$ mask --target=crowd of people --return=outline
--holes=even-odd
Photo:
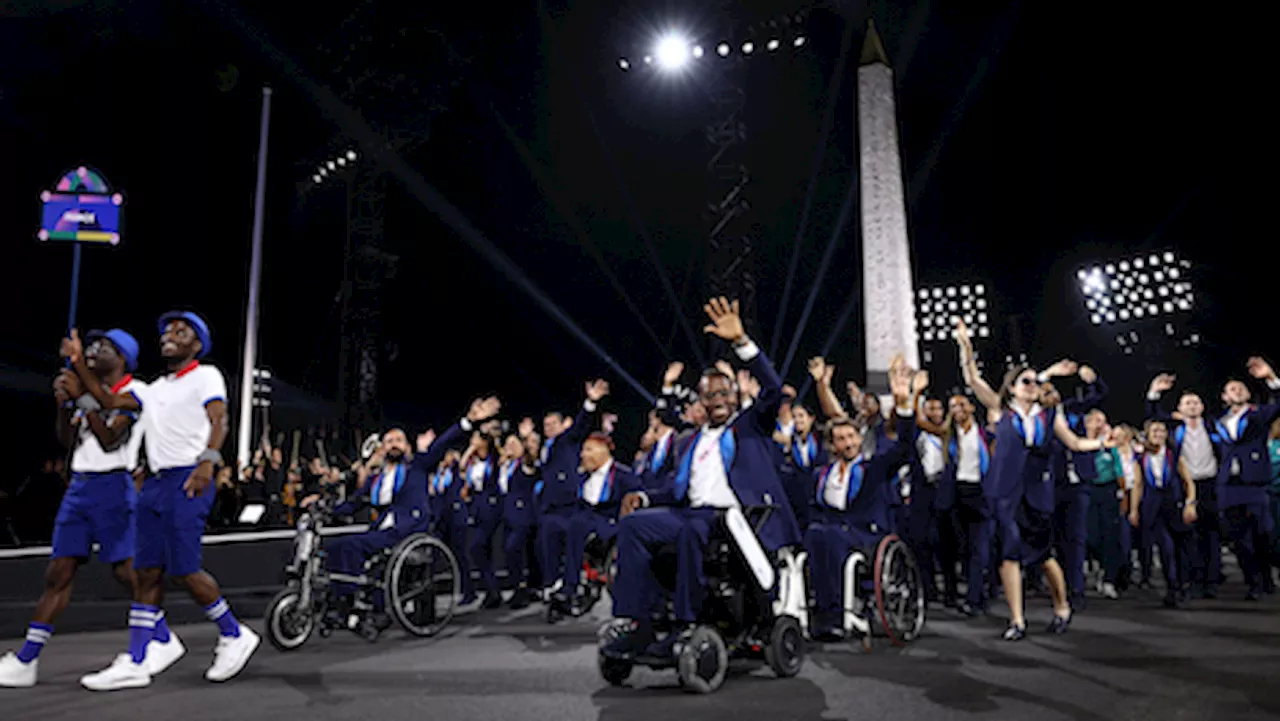
[[[971,394],[932,395],[928,371],[894,358],[883,397],[849,382],[838,394],[834,367],[818,357],[808,363],[817,406],[787,387],[743,327],[736,302],[709,300],[707,333],[723,341],[741,367],[720,360],[688,386],[683,363],[670,364],[631,463],[620,463],[603,379],[588,382],[578,411],[503,423],[498,398],[476,399],[463,418],[440,434],[389,429],[365,458],[341,472],[316,459],[305,483],[301,469],[284,470],[282,451],[265,445],[245,476],[280,523],[339,488],[338,517],[370,512],[369,531],[333,538],[327,546],[330,571],[357,575],[364,559],[414,533],[431,532],[448,544],[461,567],[462,603],[494,608],[504,603],[497,565],[505,565],[513,608],[541,602],[573,615],[581,602],[584,546],[593,537],[617,548],[613,614],[627,623],[602,652],[616,659],[670,655],[682,632],[698,620],[706,591],[701,556],[721,512],[737,506],[776,509],[756,531],[765,550],[802,549],[807,554],[813,638],[842,638],[841,567],[852,549],[869,550],[892,533],[908,541],[922,569],[928,600],[976,617],[1003,595],[1010,619],[1002,638],[1016,642],[1027,635],[1024,590],[1044,587],[1054,606],[1047,633],[1064,634],[1090,594],[1107,600],[1150,584],[1158,556],[1167,607],[1215,596],[1222,582],[1221,545],[1230,543],[1244,577],[1246,599],[1257,600],[1274,591],[1273,519],[1280,513],[1280,404],[1255,405],[1247,381],[1232,379],[1221,388],[1222,413],[1210,415],[1201,396],[1183,390],[1173,411],[1161,403],[1176,387],[1176,377],[1160,374],[1147,389],[1148,416],[1142,424],[1110,423],[1104,407],[1110,389],[1093,369],[1064,359],[1042,371],[1015,365],[993,386],[981,374],[966,327],[956,324],[961,371]],[[199,539],[222,491],[236,488],[233,470],[215,471],[226,428],[222,374],[196,360],[210,345],[209,330],[189,312],[161,318],[161,348],[171,371],[148,386],[128,377],[138,346],[123,330],[91,335],[88,349],[73,335],[63,346],[71,366],[56,382],[73,479],[58,516],[49,581],[21,651],[0,658],[0,686],[34,685],[37,659],[69,594],[71,576],[94,542],[134,595],[129,652],[82,684],[100,690],[144,686],[184,652],[163,621],[161,576],[176,577],[223,631],[209,679],[222,682],[240,672],[257,645],[257,635],[237,622],[201,564]],[[649,568],[662,547],[676,548],[675,581],[660,588]],[[659,639],[650,615],[660,594],[668,594],[677,630]],[[1245,363],[1249,376],[1277,394],[1280,380],[1267,361],[1254,357]],[[145,442],[145,478],[135,496],[131,472]],[[334,609],[341,615],[356,589],[337,584]],[[1085,392],[1065,400],[1058,386],[1076,378]]]

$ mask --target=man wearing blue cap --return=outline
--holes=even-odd
[[[28,687],[36,684],[39,654],[53,633],[55,621],[70,601],[72,583],[79,566],[88,560],[96,543],[100,559],[112,565],[114,577],[137,599],[133,560],[136,544],[134,515],[136,492],[131,473],[137,464],[142,437],[137,411],[106,410],[86,390],[86,385],[112,396],[127,396],[141,409],[137,394],[145,387],[129,373],[136,368],[138,349],[136,339],[121,329],[88,333],[89,346],[81,352],[78,337],[64,341],[63,354],[79,368],[85,380],[75,372],[64,370],[53,385],[58,408],[57,437],[72,451],[72,477],[56,518],[51,559],[46,574],[46,582],[20,651],[0,656],[0,687]]]
[[[204,675],[207,680],[221,683],[240,673],[260,643],[260,637],[234,617],[215,580],[202,569],[202,537],[215,494],[210,486],[227,430],[225,378],[216,367],[199,362],[212,348],[210,329],[201,317],[191,312],[170,312],[159,318],[161,354],[170,372],[151,383],[142,398],[149,408],[146,418],[146,454],[152,475],[144,482],[138,501],[138,549],[135,560],[141,602],[131,613],[139,628],[131,630],[130,653],[121,655],[104,671],[81,678],[82,685],[92,690],[111,690],[146,685],[156,672],[151,657],[159,654],[162,667],[170,666],[184,651],[160,621],[164,575],[177,581],[205,611],[221,630],[213,664]],[[127,407],[130,400],[118,398],[114,402]]]

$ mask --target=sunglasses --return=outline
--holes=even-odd
[[[1031,386],[1037,385],[1038,383],[1036,379],[1031,377],[1023,377],[1018,379],[1018,383],[1022,385]]]

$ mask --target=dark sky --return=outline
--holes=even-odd
[[[1263,153],[1242,117],[1258,90],[1238,59],[1218,61],[1205,42],[1205,17],[1110,7],[1101,16],[1059,3],[740,3],[731,15],[689,2],[615,4],[569,0],[501,12],[476,2],[441,11],[381,6],[374,15],[350,0],[297,12],[240,8],[229,2],[65,2],[10,4],[0,28],[0,213],[10,271],[0,297],[16,321],[0,343],[5,364],[50,374],[67,309],[71,249],[37,244],[38,192],[71,166],[92,164],[127,194],[125,239],[118,249],[87,248],[80,309],[81,326],[123,325],[145,340],[144,376],[158,372],[153,318],[173,305],[199,309],[216,329],[213,359],[233,375],[240,364],[261,85],[274,87],[262,308],[262,362],[290,383],[330,397],[336,389],[345,199],[334,183],[303,193],[311,168],[334,150],[356,144],[351,129],[321,104],[302,78],[342,95],[359,72],[388,83],[394,102],[348,94],[343,101],[370,123],[394,126],[410,139],[402,157],[593,339],[645,386],[654,387],[668,358],[693,359],[660,279],[666,272],[696,333],[700,330],[707,148],[701,126],[711,118],[702,85],[617,71],[618,56],[638,57],[662,28],[694,28],[699,37],[744,40],[749,23],[806,8],[806,47],[750,58],[733,76],[746,91],[761,334],[769,342],[815,159],[822,157],[781,347],[787,347],[856,170],[854,72],[866,17],[874,15],[894,67],[917,282],[986,282],[996,296],[998,324],[992,358],[1017,343],[1040,365],[1066,353],[1099,367],[1116,389],[1115,410],[1134,417],[1146,377],[1171,368],[1208,391],[1248,353],[1275,351],[1274,335],[1251,334],[1248,317],[1280,255],[1254,219],[1267,202],[1255,180]],[[644,408],[639,395],[394,177],[387,182],[385,250],[400,256],[397,275],[381,291],[392,359],[383,365],[383,396],[397,418],[441,423],[477,392],[499,391],[519,414],[573,405],[587,376],[610,377],[623,410]],[[1110,331],[1089,326],[1070,276],[1082,264],[1155,249],[1174,249],[1195,264],[1198,309],[1186,322],[1208,341],[1199,350],[1122,355]],[[860,294],[857,215],[839,241],[788,380],[800,383],[802,359],[822,348],[848,294]],[[855,321],[838,337],[832,357],[852,374],[861,372],[860,328]],[[856,27],[850,60],[837,65],[845,22]],[[598,256],[627,290],[623,299],[597,264]],[[818,141],[828,107],[835,119],[825,148]],[[52,405],[22,400],[24,410],[42,418]],[[847,74],[837,97],[826,97],[834,72]],[[354,42],[355,55],[334,73]]]

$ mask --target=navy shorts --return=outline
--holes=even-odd
[[[1002,560],[1019,562],[1024,565],[1034,565],[1042,563],[1049,557],[1054,535],[1054,518],[1052,513],[1038,510],[1020,498],[1008,499],[996,499],[993,504],[995,508],[994,517],[996,533]]]
[[[202,536],[216,493],[215,485],[211,482],[200,495],[188,499],[183,486],[194,467],[164,469],[145,481],[139,497],[137,520],[138,547],[134,566],[139,569],[161,568],[169,576],[186,576],[200,571],[202,567]]]
[[[94,542],[99,545],[98,558],[104,562],[117,563],[133,557],[136,549],[135,512],[137,494],[131,474],[126,471],[100,473],[73,473],[71,482],[62,500],[55,523],[51,558],[73,557],[78,558],[89,558]]]

